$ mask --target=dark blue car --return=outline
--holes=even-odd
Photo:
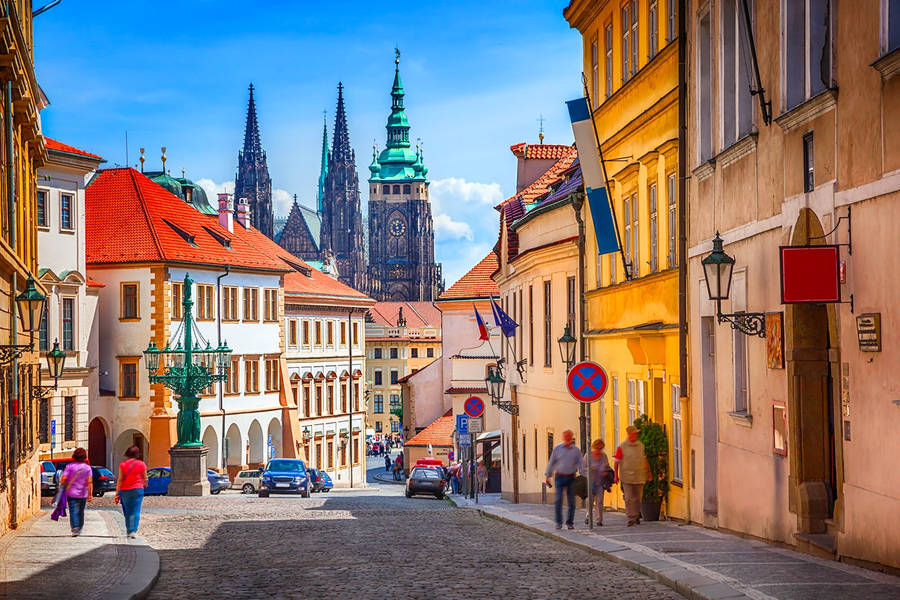
[[[299,493],[305,498],[309,498],[311,490],[310,481],[305,464],[301,459],[272,459],[262,472],[258,494],[262,498],[268,497],[270,493]]]
[[[311,468],[307,470],[310,479],[311,489],[314,492],[329,492],[333,487],[333,482],[329,475],[325,471],[317,469]]]
[[[170,467],[159,467],[147,470],[148,484],[145,490],[145,495],[167,495],[168,489],[171,479]],[[223,489],[227,489],[230,485],[226,474],[223,480],[220,474],[208,469],[208,479],[210,483],[211,493],[218,494]]]

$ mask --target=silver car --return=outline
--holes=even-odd
[[[57,471],[53,462],[49,461],[40,461],[41,473],[40,472],[41,483],[41,495],[54,495],[56,492],[58,487],[56,479]]]
[[[256,493],[260,486],[261,476],[261,470],[257,469],[245,470],[238,473],[231,485],[232,489],[240,489],[245,494],[251,494]]]

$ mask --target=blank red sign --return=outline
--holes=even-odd
[[[839,263],[839,247],[834,245],[799,247],[781,246],[781,277],[782,303],[833,303],[840,302]]]

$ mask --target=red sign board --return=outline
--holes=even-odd
[[[780,251],[782,303],[840,303],[839,247],[835,245],[823,245],[821,246],[781,246]]]
[[[607,390],[608,384],[608,375],[600,365],[590,361],[585,361],[574,365],[567,376],[567,386],[572,397],[583,403],[591,403],[601,398]]]
[[[464,402],[464,411],[466,415],[472,418],[480,417],[483,413],[485,408],[484,402],[477,396],[471,396]]]

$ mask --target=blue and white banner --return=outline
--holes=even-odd
[[[584,97],[566,102],[569,112],[585,189],[591,213],[598,246],[598,254],[604,254],[619,251],[619,245],[607,191],[606,182],[600,161],[588,99]]]

